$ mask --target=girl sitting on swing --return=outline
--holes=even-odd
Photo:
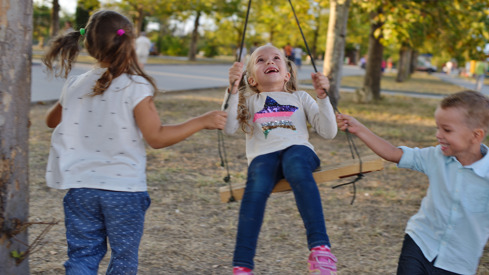
[[[306,91],[297,91],[297,69],[291,61],[286,59],[282,52],[274,46],[267,45],[259,48],[252,54],[244,72],[242,62],[235,62],[229,71],[229,98],[228,119],[224,130],[226,134],[234,134],[239,127],[246,133],[246,152],[249,166],[246,186],[240,210],[235,250],[233,260],[233,274],[253,274],[255,252],[259,233],[262,223],[267,200],[274,186],[280,179],[285,178],[290,184],[295,197],[297,206],[303,220],[306,231],[308,247],[311,251],[308,261],[310,274],[336,274],[336,259],[330,250],[330,243],[326,230],[319,190],[313,177],[313,171],[319,166],[320,162],[309,140],[307,121],[324,139],[333,139],[338,131],[333,108],[325,92],[329,87],[329,79],[320,73],[312,73],[311,76],[317,96],[315,101]]]

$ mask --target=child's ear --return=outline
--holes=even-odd
[[[479,143],[483,143],[482,142],[484,139],[486,135],[486,133],[484,129],[480,128],[477,128],[473,130],[473,134],[476,139]]]
[[[287,72],[285,76],[285,82],[289,81],[291,76],[291,73],[289,72]]]
[[[255,87],[257,84],[253,77],[249,77],[248,79],[248,83],[251,87]]]

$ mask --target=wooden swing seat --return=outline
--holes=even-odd
[[[321,167],[313,173],[314,178],[317,184],[339,179],[359,175],[359,161],[353,159],[341,163],[328,165]],[[362,173],[367,173],[375,171],[381,171],[384,167],[384,160],[376,155],[370,155],[368,156],[362,157]],[[231,186],[232,190],[232,194],[236,200],[242,199],[246,184],[241,183],[239,184],[235,184]],[[288,182],[284,179],[281,179],[275,186],[272,193],[289,191],[291,188]],[[228,202],[231,197],[230,186],[224,186],[219,188],[221,202]]]

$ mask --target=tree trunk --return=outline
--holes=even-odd
[[[411,76],[415,71],[417,66],[418,66],[417,62],[419,53],[415,50],[412,50],[410,64],[410,66],[409,71]]]
[[[143,9],[142,4],[138,3],[137,6],[137,12],[136,24],[135,29],[136,27],[136,37],[139,37],[142,31],[143,31],[142,29],[144,18],[144,13]]]
[[[383,54],[383,46],[381,42],[382,34],[377,37],[375,35],[377,31],[382,28],[384,22],[375,22],[371,24],[371,29],[369,37],[369,43],[368,54],[366,64],[366,71],[364,80],[363,91],[364,95],[358,101],[366,102],[377,101],[381,99],[380,93],[381,89],[382,66]],[[372,17],[376,17],[378,14],[382,13],[382,9],[380,7],[376,14],[372,14]]]
[[[398,64],[398,70],[396,80],[396,82],[403,82],[409,79],[411,71],[412,55],[412,49],[405,45],[401,47],[399,55],[400,56]]]
[[[380,41],[382,38],[382,31],[380,31],[385,22],[376,20],[379,14],[382,14],[382,7],[378,7],[376,12],[370,13],[370,18],[373,22],[370,26],[370,33],[368,43],[367,62],[365,69],[365,76],[363,80],[363,88],[356,90],[356,100],[359,102],[369,102],[381,100],[380,93],[380,81],[382,77],[382,62],[384,51],[384,47]]]
[[[53,7],[52,8],[52,18],[51,37],[55,37],[58,34],[59,30],[59,16],[60,6],[58,0],[53,0],[52,3]]]
[[[200,10],[199,12],[198,10],[197,12],[194,23],[194,27],[191,38],[191,42],[189,50],[189,59],[190,61],[194,61],[196,60],[197,48],[197,44],[199,36],[198,30],[199,26],[199,22],[201,14]]]
[[[332,0],[330,3],[330,16],[328,25],[328,29],[326,46],[326,50],[324,58],[323,72],[330,80],[330,87],[328,94],[333,105],[336,105],[339,99],[339,91],[342,73],[342,67],[343,63],[346,34],[346,29],[350,4],[351,0]]]
[[[311,52],[312,58],[317,58],[317,45],[320,33],[319,34],[321,23],[321,8],[318,8],[318,12],[316,16],[315,23],[315,27],[313,31],[313,39],[312,43]]]
[[[240,27],[236,27],[235,29],[237,34],[235,39],[235,43],[234,44],[236,48],[234,51],[234,60],[237,61],[239,53],[238,53],[241,43],[242,36],[243,32],[243,29]]]
[[[0,273],[8,275],[18,274],[22,275],[29,274],[29,266],[27,258],[23,259],[22,254],[27,251],[28,236],[26,226],[28,218],[28,147],[29,121],[28,117],[30,104],[32,40],[32,23],[33,9],[31,0],[5,0],[0,2],[0,60],[0,115],[0,166]]]
[[[275,28],[272,26],[270,26],[269,37],[269,42],[273,44],[275,36]]]

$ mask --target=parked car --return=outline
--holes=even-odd
[[[420,71],[425,72],[432,73],[437,71],[437,67],[430,64],[426,64],[420,65],[418,64],[417,68],[416,66],[416,71]]]
[[[437,67],[431,64],[430,59],[432,59],[426,56],[428,55],[420,55],[422,56],[418,56],[416,71],[420,71],[425,72],[432,73],[437,71]]]

